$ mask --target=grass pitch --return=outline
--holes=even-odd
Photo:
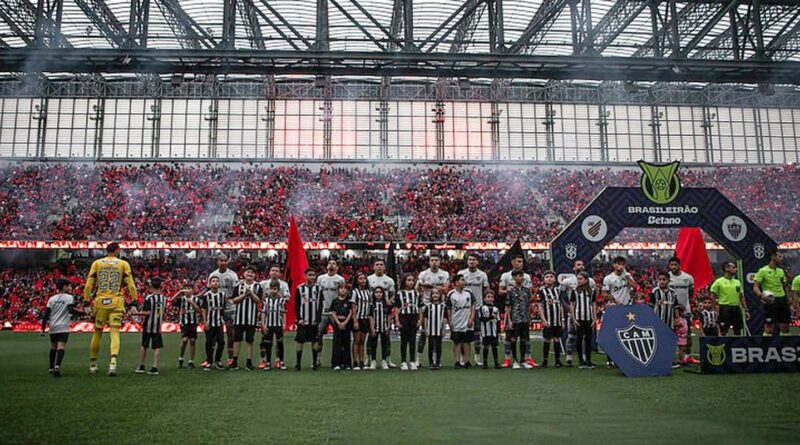
[[[454,370],[451,365],[436,373],[425,369],[415,372],[387,371],[333,372],[327,367],[321,370],[232,372],[176,369],[178,334],[166,334],[159,376],[134,375],[140,334],[123,334],[119,377],[87,374],[89,334],[72,334],[59,380],[46,374],[48,337],[5,332],[0,336],[0,443],[50,444],[233,443],[465,444],[522,443],[679,443],[700,442],[728,444],[797,443],[800,432],[797,402],[800,391],[800,376],[791,374],[704,376],[678,370],[669,378],[625,379],[613,370],[543,369],[529,370]],[[100,363],[102,372],[107,367],[108,338],[105,334]],[[287,362],[294,366],[294,342],[287,338]],[[445,343],[444,365],[452,363],[450,343]],[[198,363],[202,361],[203,335],[198,339]],[[330,342],[326,343],[323,364],[329,364]],[[399,363],[399,344],[393,344],[393,360]],[[536,360],[540,359],[541,343],[533,342]],[[308,347],[303,360],[311,361]],[[605,357],[599,354],[594,362],[601,363]]]

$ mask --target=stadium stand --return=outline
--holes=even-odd
[[[290,211],[297,213],[303,238],[310,241],[365,241],[390,240],[441,241],[491,241],[502,240],[549,241],[603,188],[607,186],[633,186],[640,180],[639,170],[614,168],[559,168],[497,169],[461,167],[363,169],[247,166],[240,168],[216,165],[168,164],[119,165],[35,164],[7,164],[0,169],[0,230],[8,240],[283,240]],[[793,165],[774,167],[716,167],[712,169],[686,169],[682,174],[683,186],[716,186],[779,242],[800,240],[800,220],[791,216],[800,213],[800,202],[793,196],[800,187],[800,169]],[[624,241],[643,241],[647,234],[639,231],[626,231]]]

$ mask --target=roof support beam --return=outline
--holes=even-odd
[[[411,51],[414,50],[414,0],[403,0],[403,38],[405,42],[403,49],[407,51]]]
[[[258,17],[257,9],[251,0],[241,0],[239,11],[243,22],[245,25],[245,31],[248,37],[251,48],[264,50],[266,49],[264,39],[261,30],[261,26]]]
[[[394,30],[393,25],[390,30],[384,26],[365,8],[360,4],[358,0],[350,0],[351,3],[371,22],[383,32],[390,41],[390,47],[394,44],[401,46],[403,45],[403,41],[397,37],[399,30]],[[395,0],[393,10],[392,23],[395,23],[395,13],[397,12],[398,4],[400,5],[400,11],[402,11],[402,4]],[[402,17],[401,22],[402,24]]]
[[[771,60],[786,60],[800,52],[800,9],[794,18],[786,24],[784,28],[766,45],[764,57]]]
[[[313,44],[300,33],[297,30],[292,24],[288,21],[266,0],[260,0],[261,4],[263,4],[277,19],[282,25],[289,29],[292,34],[298,39],[302,41],[306,46],[306,48],[312,48]],[[277,28],[274,23],[271,26],[276,29],[277,32],[283,36],[286,34],[282,31]],[[266,18],[266,15],[262,15],[262,17]]]
[[[543,0],[536,12],[518,40],[509,47],[507,53],[511,54],[532,53],[535,48],[541,41],[554,22],[568,2],[567,0]]]
[[[61,33],[61,24],[63,12],[63,0],[37,0],[34,40],[34,45],[40,47],[48,46],[53,47],[65,46],[64,43],[66,40]]]
[[[503,0],[487,0],[489,17],[488,18],[489,25],[490,51],[492,53],[503,53],[505,48],[504,26],[503,9]]]
[[[611,44],[630,24],[644,9],[648,7],[648,2],[642,1],[638,2],[624,1],[618,1],[612,5],[608,12],[604,15],[595,28],[595,35],[594,48],[597,53],[600,53],[611,45]]]
[[[222,39],[220,43],[222,48],[227,49],[235,49],[236,27],[236,16],[237,0],[224,0],[223,7],[223,18]]]
[[[104,0],[75,0],[75,2],[84,13],[100,31],[105,38],[113,45],[119,47],[125,47],[128,40],[128,33],[124,27],[110,9]]]
[[[143,48],[147,47],[147,41],[149,21],[150,5],[150,0],[130,0],[130,21],[128,35],[127,47],[139,47]]]
[[[381,41],[376,38],[343,7],[335,0],[330,0],[331,3],[354,25],[372,42],[382,51],[386,51],[386,48]]]
[[[33,56],[39,65],[36,71],[47,72],[97,73],[165,73],[286,75],[462,77],[612,80],[679,82],[751,83],[763,82],[800,84],[800,62],[710,60],[584,56],[578,55],[565,56],[468,54],[361,51],[303,51],[205,50],[183,49],[179,50],[75,48],[71,49],[10,48],[0,51],[0,72],[24,72]],[[118,62],[125,56],[130,61],[126,65]]]
[[[185,12],[178,2],[178,0],[157,0],[156,2],[159,9],[170,27],[180,42],[182,47],[187,48],[200,49],[203,47],[210,49],[218,47],[218,43],[209,33],[193,20],[189,14]]]

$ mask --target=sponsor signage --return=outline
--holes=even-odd
[[[782,336],[768,337],[759,336],[755,337],[700,337],[701,371],[709,374],[742,373],[795,372],[800,372],[800,336]]]
[[[642,176],[638,187],[607,187],[551,242],[550,249],[553,268],[557,273],[569,273],[575,260],[582,260],[586,265],[603,249],[614,249],[612,241],[624,228],[665,228],[696,227],[701,229],[715,241],[717,246],[728,250],[741,264],[742,279],[766,264],[768,253],[779,247],[770,237],[716,188],[683,188],[678,175],[679,161],[663,164],[653,164],[640,161]],[[762,332],[765,316],[762,306],[752,291],[752,286],[745,286],[745,296],[750,304],[751,314],[748,325],[752,333],[758,334]]]

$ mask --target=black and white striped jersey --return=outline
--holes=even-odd
[[[319,324],[321,317],[323,300],[321,287],[315,284],[310,286],[304,283],[297,287],[295,294],[295,315],[297,320],[301,320],[307,325],[314,325]]]
[[[368,289],[353,289],[352,293],[351,300],[355,308],[355,320],[361,320],[369,318],[372,299],[372,292]]]
[[[150,294],[145,299],[142,310],[145,312],[150,312],[145,317],[143,324],[143,333],[154,334],[161,333],[161,326],[166,308],[166,297],[160,294]]]
[[[500,316],[499,308],[493,305],[483,304],[478,310],[478,318],[480,326],[481,337],[498,337],[498,323]]]
[[[656,314],[668,327],[672,328],[674,319],[674,310],[677,303],[677,295],[672,288],[662,289],[660,287],[656,287],[650,295],[651,300]]]
[[[442,336],[444,331],[444,322],[446,309],[447,309],[445,304],[440,302],[436,303],[432,303],[425,305],[422,310],[427,324],[425,331],[428,336]]]
[[[374,329],[376,333],[389,332],[389,319],[391,312],[391,307],[383,300],[379,301],[373,301],[370,318],[374,320]]]
[[[225,295],[221,290],[215,293],[211,291],[207,291],[201,296],[200,305],[206,312],[206,317],[205,324],[207,328],[215,328],[223,326],[223,312],[225,309],[226,303]]]
[[[419,313],[420,297],[418,290],[402,290],[399,291],[395,300],[396,307],[399,309],[398,315],[415,315]]]
[[[716,328],[718,325],[718,315],[716,311],[712,310],[704,310],[700,312],[700,321],[703,328]]]
[[[248,296],[246,297],[236,305],[236,310],[234,320],[234,325],[254,326],[258,326],[258,303]],[[248,284],[243,281],[237,285],[235,292],[237,297],[244,296],[249,288],[259,301],[263,298],[263,291],[261,285],[255,282]]]
[[[575,309],[575,317],[576,321],[593,321],[595,318],[595,314],[593,308],[593,303],[595,303],[597,299],[596,295],[596,291],[589,289],[591,290],[575,290],[570,293],[570,303],[574,305]]]
[[[542,305],[544,313],[540,315],[546,319],[550,326],[558,327],[563,326],[564,321],[564,308],[562,302],[563,301],[558,289],[555,287],[551,288],[544,286],[539,289],[538,296],[539,301]]]
[[[287,299],[282,296],[275,297],[277,298],[268,297],[263,299],[262,310],[264,314],[266,326],[270,328],[280,328],[284,327],[285,323],[286,305]]]
[[[176,297],[173,301],[177,306],[179,311],[179,321],[181,326],[189,325],[198,323],[198,315],[190,301],[194,301],[195,296],[182,296],[184,295]]]

